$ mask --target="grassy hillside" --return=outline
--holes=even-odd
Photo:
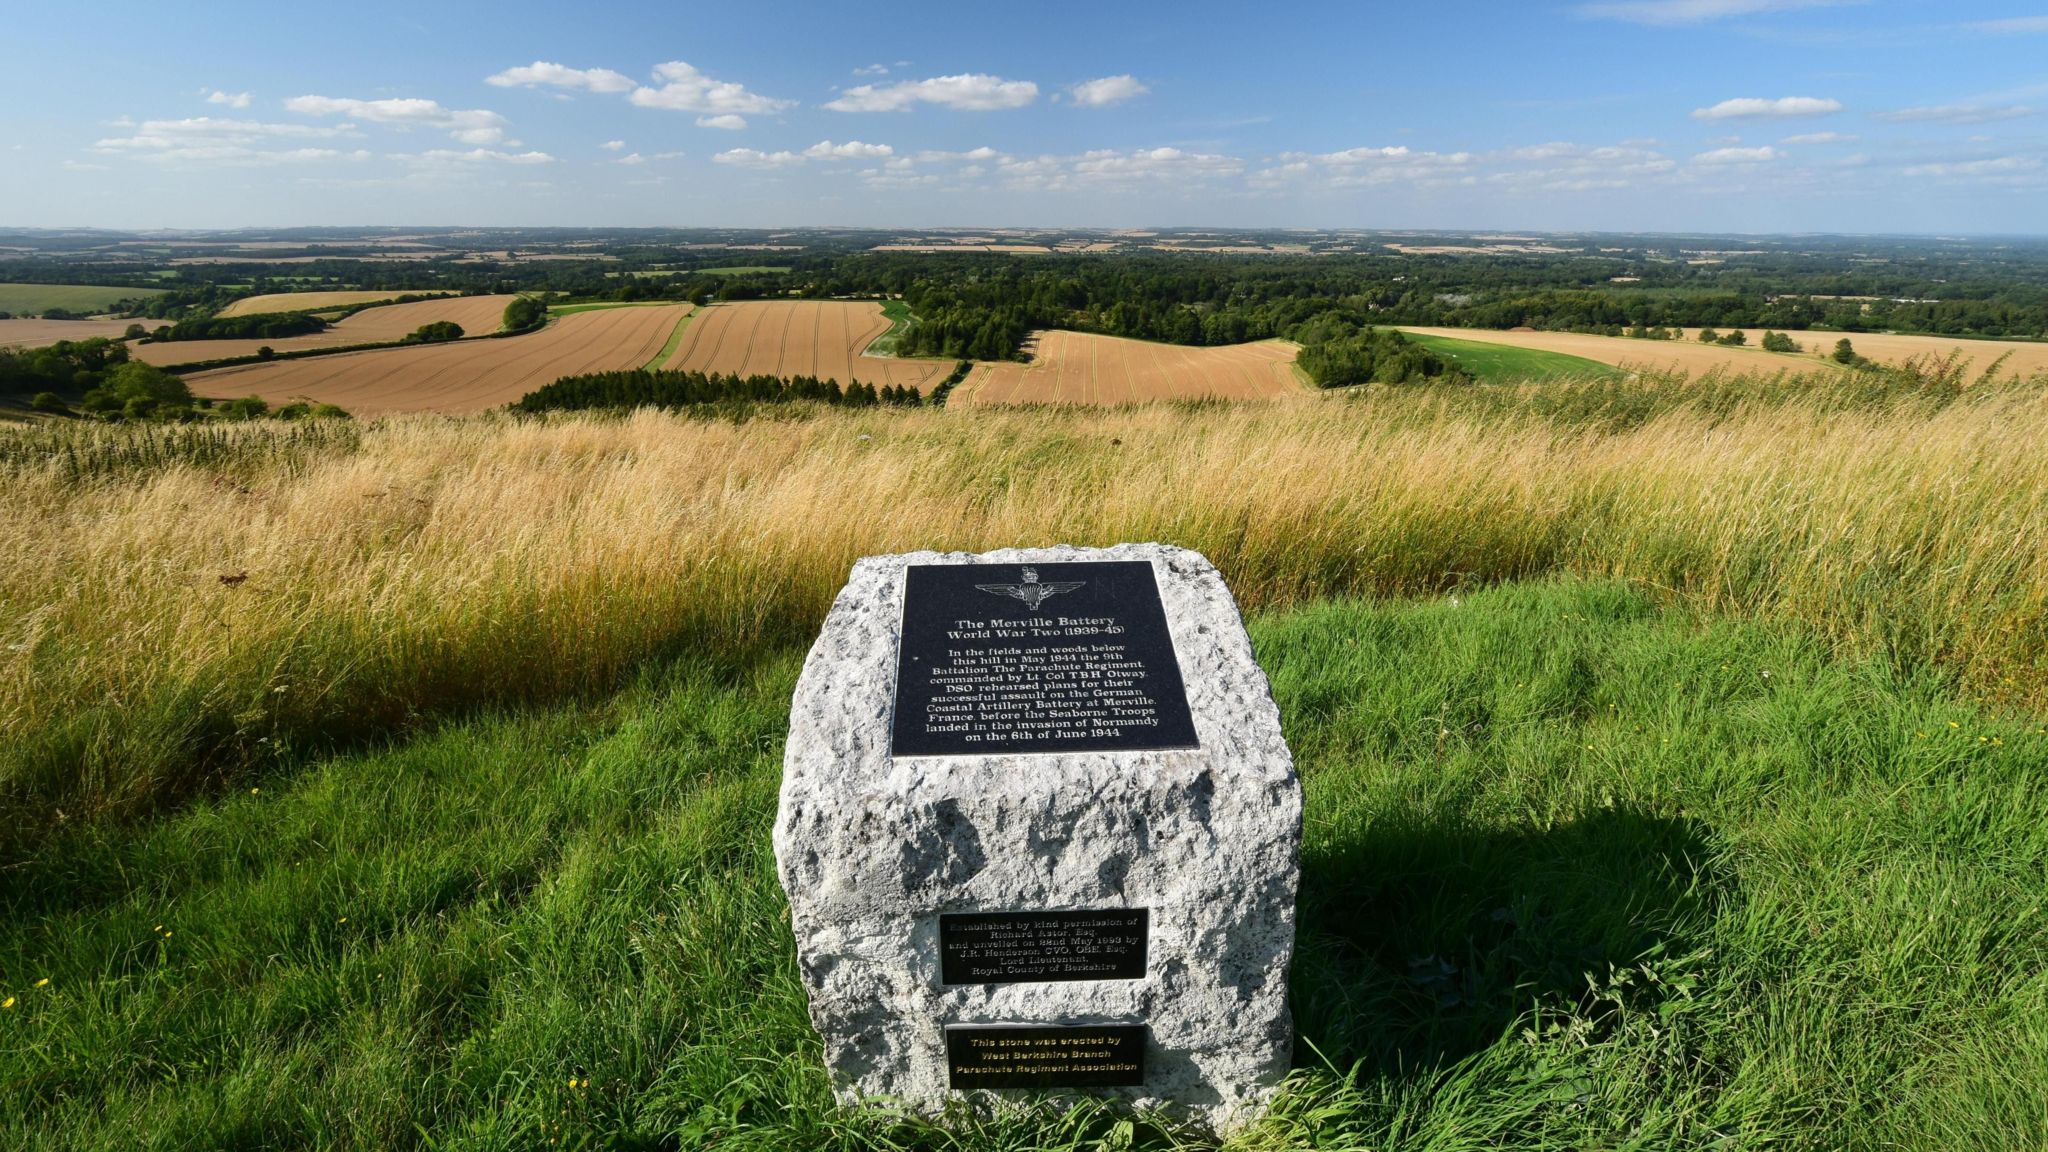
[[[1255,609],[1342,595],[1417,595],[1554,573],[1626,580],[1699,609],[1806,623],[1849,652],[1945,672],[1980,699],[2048,703],[2048,527],[2048,397],[2036,386],[1955,389],[1836,378],[1831,388],[1790,380],[1371,390],[1286,404],[1017,413],[782,409],[735,421],[673,416],[397,420],[328,434],[289,425],[150,430],[48,424],[0,438],[0,538],[13,542],[0,584],[0,857],[69,822],[141,813],[261,772],[287,753],[357,744],[478,706],[569,700],[610,692],[642,666],[688,652],[726,660],[811,636],[855,556],[912,549],[1162,539],[1205,551]]]
[[[1495,383],[1550,380],[1562,378],[1600,379],[1618,378],[1624,374],[1615,367],[1585,358],[1550,351],[1424,334],[1403,332],[1407,338],[1458,363],[1484,382]]]
[[[1336,602],[1267,615],[1252,628],[1306,784],[1307,810],[1295,992],[1300,1080],[1245,1148],[2018,1148],[2048,1143],[2048,944],[2039,881],[2048,864],[2048,734],[1954,701],[1933,677],[1832,657],[1829,643],[1800,627],[1712,623],[1621,585],[1557,582],[1378,606]],[[992,1148],[1163,1145],[1161,1134],[1088,1114],[982,1122],[953,1137],[875,1113],[834,1113],[804,1006],[767,844],[798,648],[776,644],[734,662],[689,661],[646,672],[624,693],[578,705],[492,710],[374,752],[281,761],[272,772],[125,833],[68,832],[0,885],[0,1142],[8,1148]]]
[[[53,307],[79,313],[90,313],[102,311],[123,300],[141,299],[162,294],[162,289],[108,286],[11,283],[0,283],[0,310],[17,316],[40,315]]]

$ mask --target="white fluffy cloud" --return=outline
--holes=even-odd
[[[500,87],[550,87],[585,90],[600,93],[618,93],[632,91],[637,85],[630,77],[609,69],[578,69],[551,62],[537,61],[529,65],[509,68],[486,78],[486,83]]]
[[[2041,161],[2032,157],[2008,156],[1972,161],[1934,163],[1911,166],[1904,169],[1905,175],[1919,177],[1985,177],[2008,176],[2035,172],[2043,166]]]
[[[1695,164],[1715,166],[1722,165],[1764,163],[1780,158],[1783,154],[1770,146],[1754,147],[1731,147],[1716,149],[1698,154],[1692,159]]]
[[[1245,170],[1242,161],[1225,155],[1190,152],[1172,146],[1127,151],[1099,150],[1086,152],[1070,166],[1076,180],[1115,183],[1168,179],[1184,181],[1240,174]]]
[[[347,123],[329,126],[196,117],[176,120],[120,121],[117,126],[129,129],[132,135],[100,140],[95,147],[106,150],[141,150],[158,149],[200,141],[251,144],[266,140],[287,139],[325,139],[360,136],[354,125]]]
[[[246,167],[368,160],[368,151],[306,146],[277,147],[291,142],[355,137],[361,134],[350,124],[323,126],[197,117],[179,120],[160,120],[120,124],[130,130],[130,135],[104,138],[93,144],[93,150],[104,155],[127,155],[157,163],[194,163]]]
[[[232,93],[217,89],[209,91],[205,98],[207,103],[221,105],[238,110],[248,108],[252,102],[252,94],[248,92]]]
[[[607,141],[600,145],[601,148],[611,151],[619,151],[625,148],[625,141],[618,139]]]
[[[835,144],[828,139],[805,150],[805,157],[831,159],[868,158],[884,158],[894,155],[894,150],[890,145],[864,143],[855,139],[842,144]]]
[[[792,106],[796,101],[767,97],[750,91],[738,83],[714,80],[683,61],[671,61],[657,66],[653,71],[661,87],[642,86],[634,89],[629,98],[637,106],[721,116],[732,114],[771,114]]]
[[[286,100],[288,110],[311,116],[343,115],[360,120],[400,127],[427,127],[446,131],[459,142],[474,145],[498,144],[505,140],[508,121],[496,112],[479,109],[465,110],[449,109],[432,100],[415,98],[397,98],[366,100],[307,95]]]
[[[805,159],[802,155],[788,151],[766,152],[749,148],[738,148],[715,154],[712,158],[714,163],[744,168],[767,170],[782,169],[802,165]]]
[[[1149,88],[1131,75],[1126,74],[1095,79],[1071,86],[1067,91],[1068,98],[1074,105],[1084,107],[1106,107],[1138,97],[1149,92]]]
[[[288,142],[360,137],[353,124],[325,126],[195,117],[186,119],[118,123],[131,134],[100,139],[92,148],[103,155],[127,155],[158,163],[202,163],[246,167],[368,159],[369,152],[319,147],[277,147]]]
[[[1787,145],[1824,145],[1856,142],[1859,136],[1828,131],[1824,132],[1800,134],[1784,137],[1779,143]]]
[[[1919,123],[1976,124],[2021,118],[2035,114],[2033,108],[2019,105],[1993,106],[1969,104],[1913,107],[1874,114],[1873,118],[1890,123]]]
[[[959,74],[883,86],[863,85],[847,89],[838,98],[823,105],[828,110],[847,112],[906,111],[919,104],[930,104],[962,111],[986,111],[1018,108],[1034,103],[1038,94],[1038,85],[1029,81],[1012,81],[985,74]]]
[[[1821,116],[1840,112],[1844,106],[1835,99],[1808,97],[1783,97],[1774,99],[1762,98],[1738,98],[1726,100],[1707,108],[1696,109],[1692,114],[1693,118],[1708,121],[1730,119],[1777,119]]]
[[[1321,190],[1368,187],[1399,183],[1418,186],[1434,186],[1470,178],[1476,157],[1468,152],[1443,153],[1413,150],[1403,145],[1357,147],[1324,153],[1282,152],[1275,164],[1252,173],[1249,182],[1252,188],[1271,191],[1298,187]],[[1548,145],[1541,148],[1546,152],[1571,145]]]
[[[695,122],[697,127],[727,130],[744,130],[747,126],[747,121],[740,115],[728,113],[718,115],[698,116]]]
[[[500,163],[527,166],[554,163],[556,158],[544,152],[532,151],[513,153],[483,148],[465,150],[437,149],[414,153],[394,154],[392,158],[419,164],[469,164]]]

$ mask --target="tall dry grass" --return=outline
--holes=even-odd
[[[735,423],[644,413],[627,418],[403,418],[282,450],[256,430],[197,463],[115,447],[120,432],[76,433],[65,450],[0,449],[0,826],[27,835],[50,824],[146,808],[290,749],[386,732],[448,709],[605,689],[649,659],[696,652],[725,661],[810,634],[858,555],[916,549],[1165,539],[1209,554],[1247,608],[1339,595],[1417,593],[1546,573],[1631,578],[1709,609],[1803,621],[1851,646],[1945,667],[1980,695],[2048,700],[2048,398],[2038,386],[1871,398],[1780,380],[1675,393],[1599,383],[1457,393],[1387,391],[1277,405],[1088,410],[815,412]]]

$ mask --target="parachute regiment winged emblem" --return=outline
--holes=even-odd
[[[1045,600],[1055,595],[1073,591],[1084,586],[1084,581],[1059,581],[1040,583],[1036,569],[1026,565],[1022,570],[1022,584],[976,584],[977,588],[983,591],[1017,599],[1036,612]]]

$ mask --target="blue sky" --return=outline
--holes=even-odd
[[[1786,232],[2041,233],[2048,230],[2048,5],[1897,0],[1591,0],[1567,3],[906,3],[857,5],[617,3],[259,3],[55,5],[4,0],[9,65],[0,76],[0,225],[146,228],[393,224],[765,226],[1137,225]]]

